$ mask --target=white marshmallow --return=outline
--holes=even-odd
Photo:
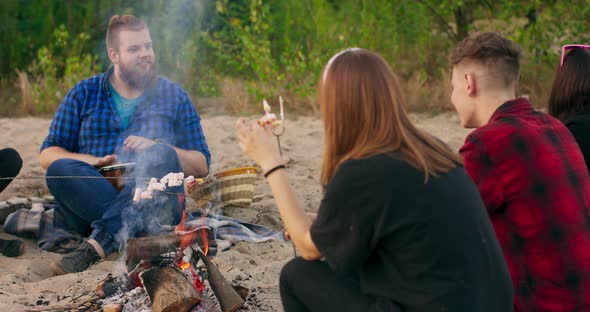
[[[148,191],[145,191],[141,193],[140,198],[143,199],[149,199],[153,198],[153,196],[152,192]]]
[[[134,202],[138,202],[139,201],[141,197],[142,189],[140,188],[136,188],[134,194],[133,200]]]

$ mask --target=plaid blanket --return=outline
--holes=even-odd
[[[218,249],[222,251],[227,249],[234,245],[239,241],[258,242],[263,242],[271,240],[284,240],[283,231],[273,231],[265,227],[260,225],[243,222],[239,220],[222,215],[210,214],[205,215],[201,212],[195,212],[187,215],[185,222],[185,226],[189,229],[198,227],[202,225],[208,226],[214,229],[217,243]]]
[[[31,209],[20,209],[8,216],[4,224],[4,232],[19,236],[27,236],[34,235],[37,239],[38,244],[41,249],[53,252],[66,253],[77,248],[85,238],[77,234],[67,231],[54,222],[54,204],[45,204],[35,203]],[[263,226],[244,222],[237,219],[230,218],[226,216],[210,214],[204,215],[200,212],[188,213],[185,222],[186,230],[189,231],[203,225],[210,226],[214,230],[218,251],[226,250],[239,241],[258,242],[273,240],[284,240],[282,231],[273,231]],[[169,230],[174,232],[174,227],[170,226]]]
[[[49,204],[33,203],[31,209],[22,208],[10,214],[6,219],[4,225],[4,231],[14,235],[26,237],[32,235],[37,238],[38,245],[41,249],[61,253],[66,253],[75,249],[83,242],[83,237],[77,234],[55,226],[54,219],[54,210],[55,204]]]

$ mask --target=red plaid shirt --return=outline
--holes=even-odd
[[[486,205],[512,277],[515,291],[515,311],[590,311],[590,180],[583,156],[573,137],[561,122],[544,113],[536,111],[526,99],[522,98],[504,103],[492,116],[489,122],[470,134],[460,152],[464,157],[466,169],[478,187]]]

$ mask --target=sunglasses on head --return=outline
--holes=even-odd
[[[569,44],[563,46],[561,52],[560,65],[560,69],[563,65],[566,52],[567,51],[572,50],[580,48],[581,49],[589,49],[590,51],[590,45],[576,44]]]

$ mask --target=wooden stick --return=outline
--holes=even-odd
[[[243,306],[245,302],[242,298],[220,272],[216,265],[212,263],[206,255],[198,248],[193,248],[193,257],[197,256],[202,260],[206,267],[208,272],[208,279],[213,291],[219,302],[222,312],[231,312],[235,311]],[[198,258],[194,260],[198,262]]]

